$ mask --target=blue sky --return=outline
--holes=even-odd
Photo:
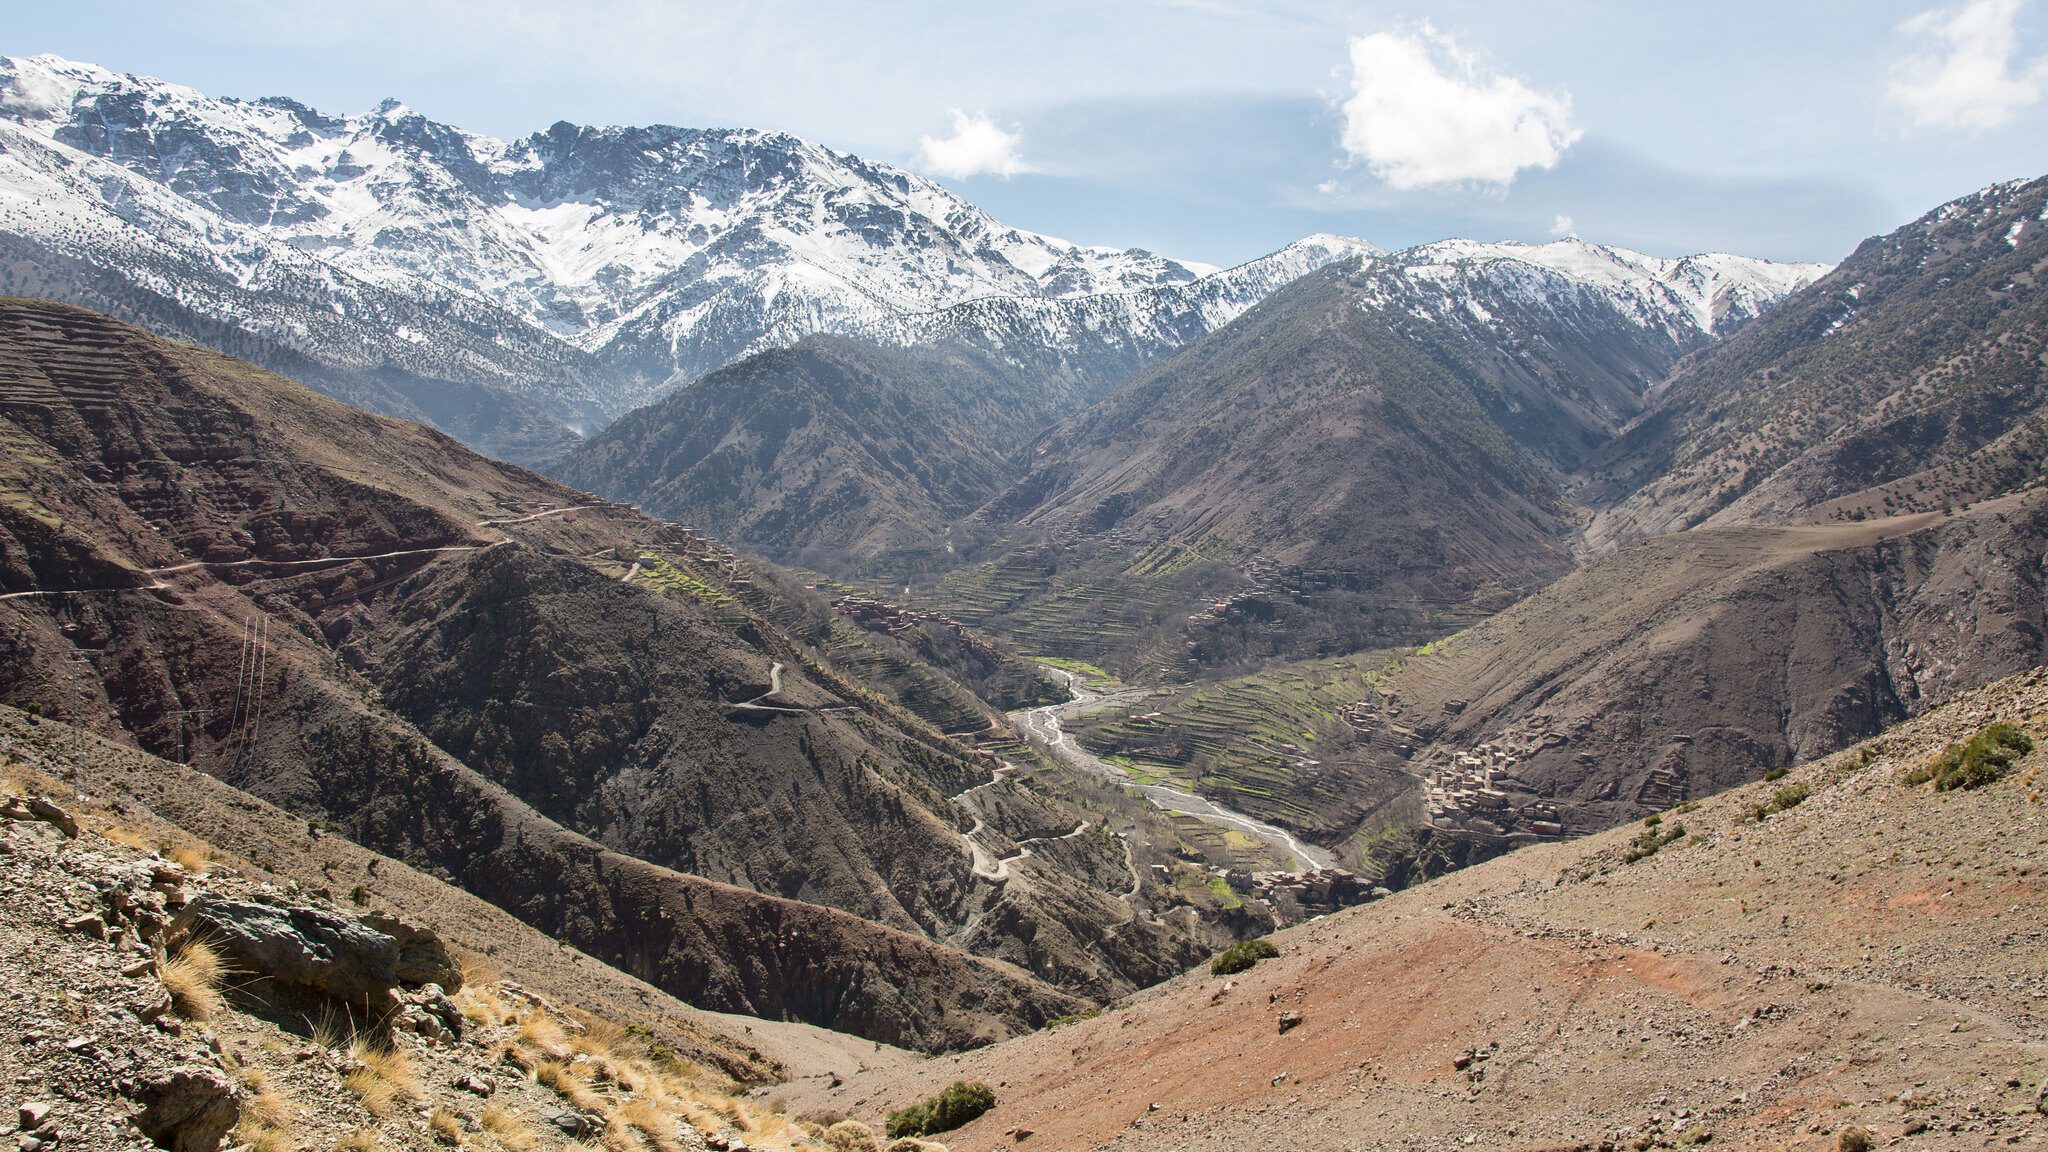
[[[1008,223],[1080,241],[1150,248],[1178,257],[1228,265],[1319,230],[1400,246],[1450,235],[1541,240],[1564,231],[1668,255],[1716,248],[1782,258],[1837,259],[1861,239],[1992,181],[2048,172],[2048,0],[1464,0],[1334,3],[1305,0],[1037,0],[1021,4],[759,0],[745,5],[649,0],[369,0],[316,4],[246,0],[77,0],[10,11],[0,53],[54,52],[231,96],[289,95],[331,112],[358,112],[392,95],[433,117],[496,136],[520,135],[554,122],[742,125],[780,129],[932,174]]]

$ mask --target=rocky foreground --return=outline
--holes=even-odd
[[[1754,784],[1585,840],[1531,848],[1273,936],[1282,954],[1234,977],[1196,970],[1089,1019],[960,1056],[779,1086],[797,1108],[832,1108],[865,1119],[959,1078],[990,1083],[998,1107],[947,1138],[954,1148],[1289,1149],[1638,1149],[1699,1146],[1785,1149],[2046,1147],[2048,1135],[2048,818],[2039,771],[2048,737],[2048,670],[1999,681],[1863,744]],[[1907,780],[1948,746],[2000,722],[2018,725],[2038,745],[1994,785],[1949,792]]]
[[[7,709],[0,712],[0,1094],[19,1152],[162,1148],[185,1152],[400,1148],[716,1150],[811,1148],[879,1152],[884,1143],[863,1126],[791,1119],[782,1105],[744,1100],[744,1087],[777,1081],[792,1064],[907,1061],[909,1055],[818,1030],[697,1012],[520,924],[468,895],[188,770]],[[906,1152],[938,1148],[920,1141],[895,1141]]]

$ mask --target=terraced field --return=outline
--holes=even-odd
[[[728,588],[708,575],[696,570],[697,566],[686,559],[643,552],[639,561],[640,569],[633,579],[667,593],[682,596],[707,606],[723,623],[735,624],[744,620],[746,614],[743,604]]]
[[[1182,680],[1192,673],[1185,642],[1188,613],[1242,580],[1241,575],[1218,561],[1170,544],[1131,549],[1115,544],[1090,544],[1064,550],[1024,549],[947,573],[931,586],[911,589],[909,604],[941,610],[1009,642],[1013,647],[1101,666],[1125,676]]]
[[[1122,705],[1080,717],[1070,728],[1084,746],[1142,778],[1151,776],[1320,839],[1339,838],[1353,826],[1352,780],[1346,767],[1361,739],[1339,711],[1365,704],[1364,715],[1379,712],[1378,686],[1401,667],[1402,651],[1383,651],[1282,665],[1249,676],[1162,692],[1137,704]]]
[[[999,719],[987,712],[955,682],[886,637],[877,636],[841,619],[833,619],[819,644],[831,666],[864,682],[889,686],[899,703],[944,733],[956,735],[978,734],[986,730]]]

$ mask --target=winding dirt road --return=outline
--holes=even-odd
[[[369,555],[328,557],[300,560],[247,559],[234,561],[191,561],[176,565],[142,570],[145,575],[157,577],[198,569],[222,569],[254,566],[297,567],[365,561],[416,555],[484,551],[511,543],[510,538],[486,544],[447,546],[398,550]]]
[[[558,508],[516,517],[483,520],[476,522],[481,526],[494,526],[526,523],[546,518],[558,516],[581,510],[608,507],[602,504],[590,504]]]

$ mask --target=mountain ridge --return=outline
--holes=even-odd
[[[1286,278],[1366,244],[1317,236],[1231,270],[1171,260],[1142,251],[1081,246],[1004,226],[925,178],[787,135],[746,129],[586,128],[564,123],[515,141],[495,140],[431,121],[395,101],[356,117],[330,117],[289,99],[212,99],[186,87],[47,57],[0,59],[0,119],[16,133],[7,149],[39,161],[5,182],[40,200],[0,218],[18,240],[58,247],[128,280],[133,291],[180,296],[181,281],[226,278],[236,287],[269,270],[324,269],[341,283],[271,274],[262,303],[209,300],[183,288],[185,306],[322,360],[361,358],[403,364],[430,347],[454,358],[420,373],[506,392],[546,410],[566,436],[580,435],[670,387],[749,354],[818,332],[862,333],[898,345],[969,337],[1013,344],[1039,327],[1075,371],[1113,378],[1223,321]],[[174,243],[152,270],[128,273],[138,220],[231,246],[240,253],[225,267],[210,243]],[[350,297],[387,299],[388,322],[340,341],[317,328]],[[468,309],[492,313],[491,331],[448,332],[432,304],[437,294],[459,293]],[[556,370],[538,375],[496,348],[497,331],[545,350]],[[65,279],[15,282],[12,290],[64,295]],[[520,452],[529,463],[559,451],[560,443]]]

